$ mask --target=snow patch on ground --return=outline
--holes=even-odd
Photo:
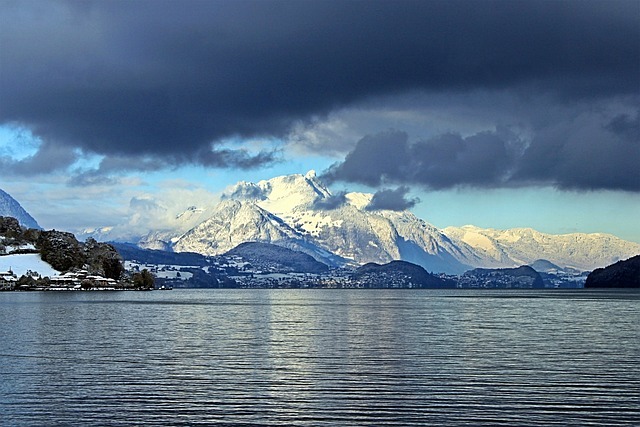
[[[39,254],[13,254],[15,255],[0,256],[0,271],[4,272],[11,270],[19,277],[26,274],[28,270],[39,273],[43,277],[47,276],[50,277],[59,275],[59,272],[51,267],[48,263],[42,261]]]

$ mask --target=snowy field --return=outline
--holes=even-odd
[[[5,272],[11,270],[19,277],[25,274],[29,270],[39,273],[42,277],[47,276],[51,277],[60,273],[55,270],[46,262],[42,261],[39,254],[13,254],[15,255],[0,256],[0,272]]]

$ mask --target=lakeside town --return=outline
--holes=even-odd
[[[146,279],[138,280],[117,280],[99,275],[91,274],[87,270],[70,271],[57,275],[42,277],[39,273],[30,271],[26,274],[19,277],[11,270],[4,272],[0,272],[0,291],[68,291],[91,290],[113,291],[118,290],[148,290],[153,289],[153,276],[148,272],[141,275]]]

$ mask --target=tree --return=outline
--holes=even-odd
[[[0,216],[0,235],[4,235],[6,237],[17,238],[21,236],[22,232],[22,228],[16,218]]]
[[[102,261],[102,264],[105,277],[116,280],[119,280],[124,272],[124,268],[121,261],[116,258],[107,258]]]
[[[59,271],[68,271],[74,268],[82,268],[86,261],[86,257],[79,243],[72,233],[51,230],[41,232],[35,246],[40,252],[42,260],[48,263],[55,269]]]
[[[36,285],[36,281],[35,280],[32,276],[28,275],[22,275],[18,280],[16,284],[17,288],[31,288],[35,286]]]
[[[152,273],[147,270],[148,269],[144,269],[139,273],[135,273],[133,276],[133,283],[136,288],[145,289],[152,289],[154,286],[155,279]]]

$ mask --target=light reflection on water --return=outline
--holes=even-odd
[[[169,292],[138,292],[0,293],[0,425],[298,425],[302,426],[385,425],[637,425],[640,420],[640,293],[636,291],[597,291],[329,290],[176,290]]]

